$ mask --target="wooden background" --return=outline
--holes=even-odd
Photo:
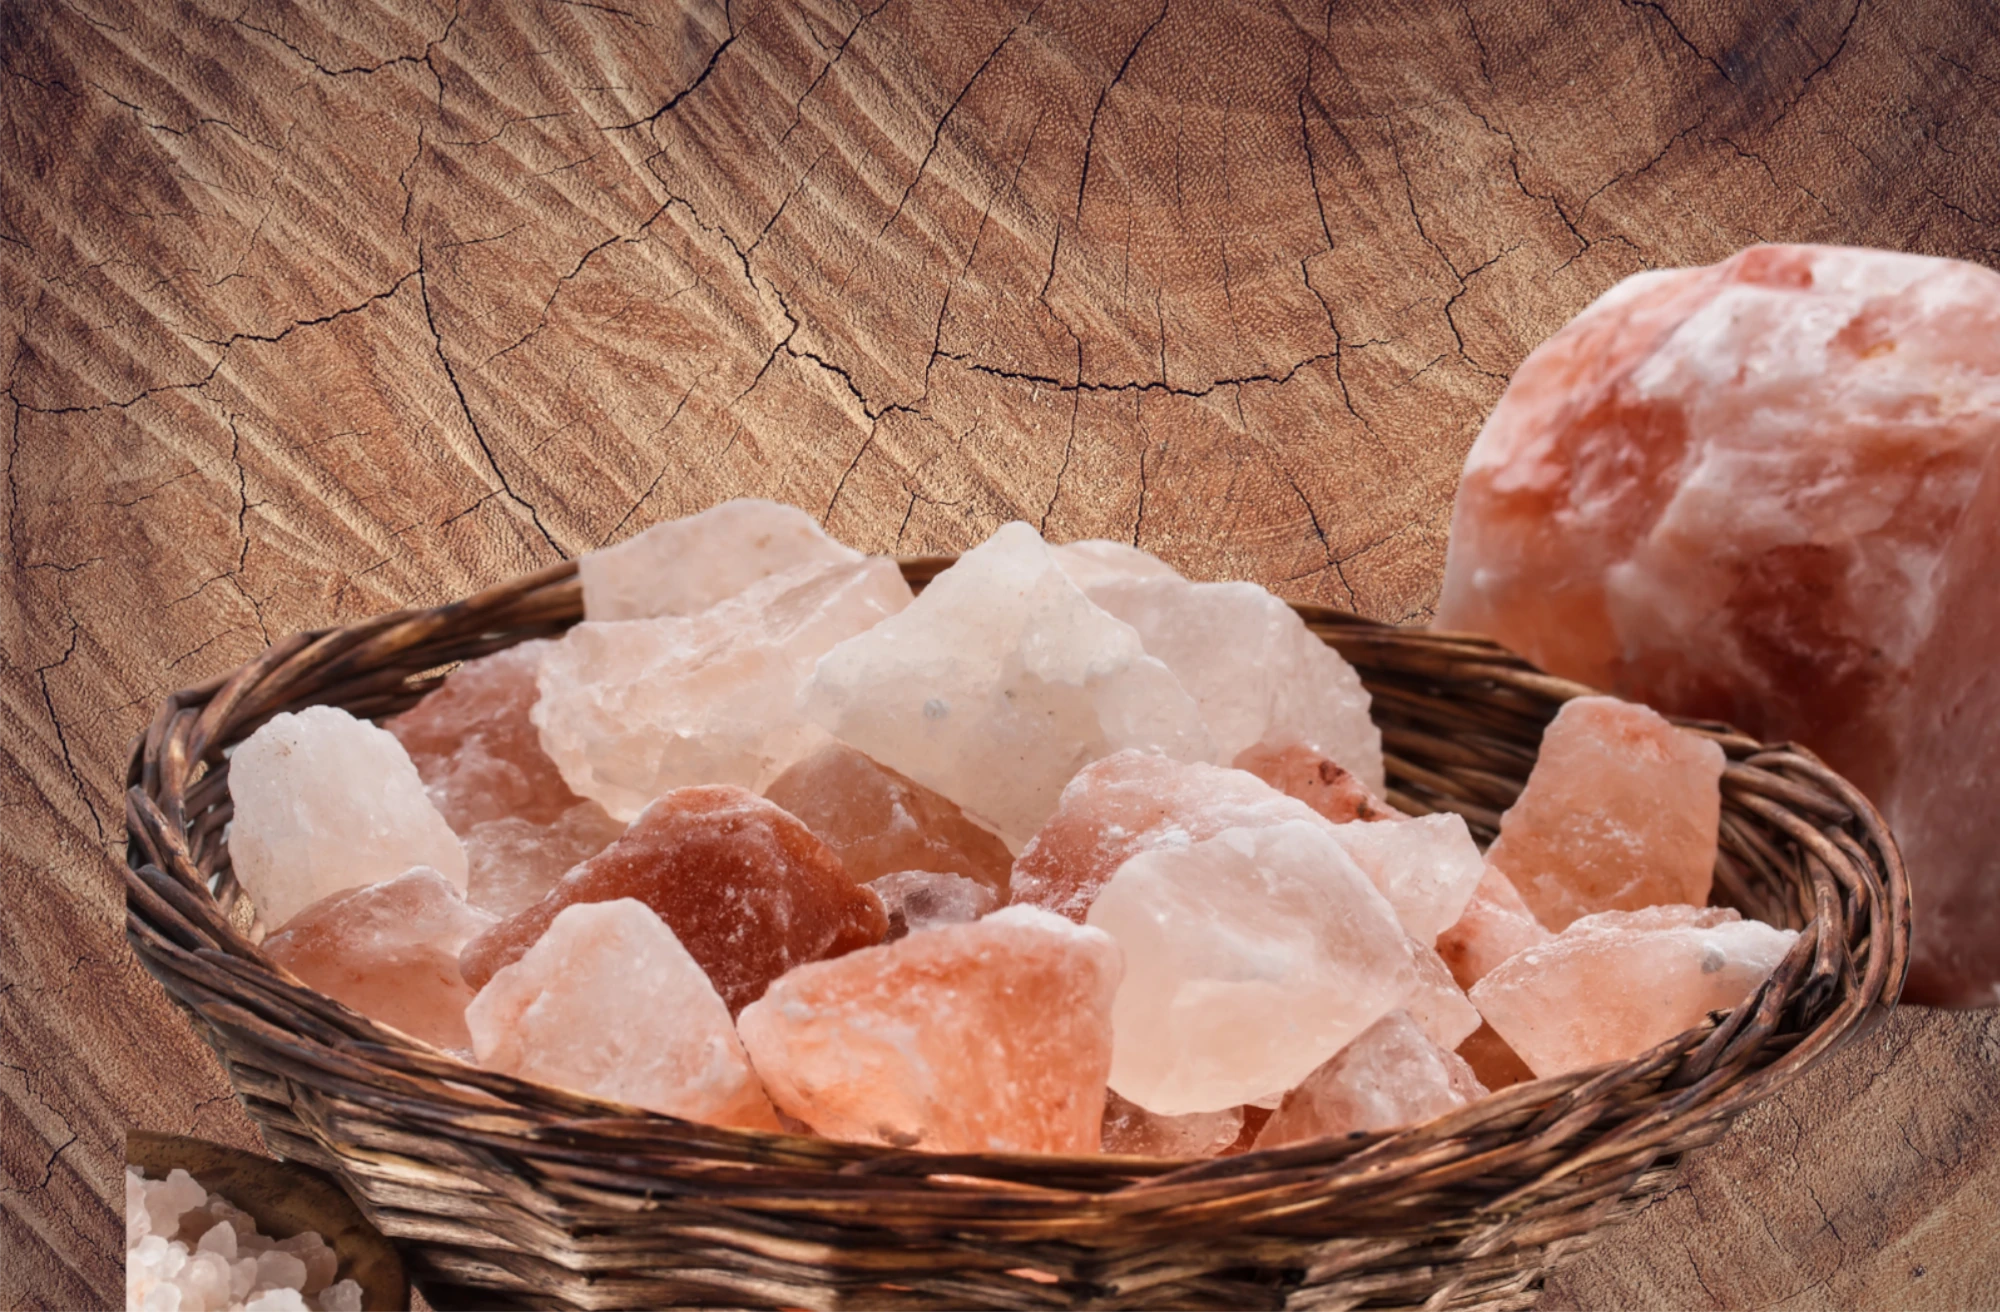
[[[1869,243],[2000,263],[2000,41],[1990,0],[1335,0],[1323,7],[1138,0],[1134,4],[533,0],[520,3],[12,0],[0,8],[0,315],[6,580],[0,622],[0,1308],[109,1305],[119,1297],[118,1176],[125,1125],[252,1141],[217,1067],[123,946],[115,872],[126,745],[164,693],[235,665],[280,634],[444,599],[739,493],[791,500],[864,549],[958,549],[1015,516],[1055,537],[1133,540],[1201,576],[1240,576],[1392,621],[1423,622],[1437,590],[1455,474],[1479,422],[1526,351],[1622,275],[1653,265],[1710,261],[1765,238]],[[1990,1014],[1903,1013],[1694,1160],[1680,1189],[1552,1280],[1545,1307],[1958,1307],[2000,1304],[1999,1026]]]

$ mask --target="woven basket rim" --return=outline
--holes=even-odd
[[[1061,1244],[1059,1280],[1096,1267],[1067,1251],[1117,1246],[1120,1227],[1195,1243],[1206,1227],[1299,1225],[1315,1215],[1417,1195],[1461,1200],[1429,1223],[1455,1233],[1466,1264],[1565,1238],[1536,1219],[1614,1203],[1684,1150],[1719,1137],[1734,1116],[1888,1014],[1908,969],[1909,885],[1892,837],[1868,800],[1801,746],[1761,743],[1721,723],[1668,718],[1721,744],[1726,755],[1724,849],[1716,888],[1744,907],[1807,923],[1786,960],[1747,1002],[1629,1061],[1527,1082],[1422,1125],[1194,1162],[1095,1155],[938,1154],[702,1125],[478,1069],[319,995],[266,959],[247,934],[221,837],[229,813],[225,749],[279,712],[326,701],[375,720],[406,707],[439,681],[441,667],[567,628],[582,617],[575,562],[564,562],[437,608],[410,609],[284,639],[234,671],[170,695],[133,749],[127,780],[127,935],[135,951],[228,1062],[239,1093],[279,1148],[333,1167],[375,1220],[380,1188],[354,1166],[367,1155],[341,1134],[341,1116],[393,1140],[389,1126],[422,1127],[461,1154],[534,1162],[538,1187],[553,1179],[577,1197],[623,1198],[641,1179],[607,1164],[635,1156],[704,1163],[724,1198],[731,1169],[827,1196],[819,1202],[757,1203],[787,1214],[866,1206],[880,1222],[968,1228],[1001,1244]],[[1392,627],[1325,607],[1292,603],[1311,628],[1363,670],[1384,721],[1394,803],[1414,813],[1450,808],[1489,833],[1520,747],[1499,742],[1592,688],[1549,675],[1484,637]],[[1432,729],[1422,702],[1430,686],[1476,690],[1463,733]],[[956,557],[902,557],[905,576],[919,588]],[[1504,1193],[1481,1185],[1504,1167],[1523,1181]],[[1471,741],[1489,756],[1461,770],[1451,758]],[[337,1110],[317,1125],[301,1109],[316,1098]],[[1790,874],[1758,882],[1767,865]]]

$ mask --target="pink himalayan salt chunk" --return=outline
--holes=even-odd
[[[1279,791],[1301,800],[1332,823],[1404,819],[1403,813],[1388,805],[1356,776],[1323,753],[1299,743],[1277,746],[1259,742],[1238,754],[1233,763],[1236,769],[1248,771]]]
[[[851,878],[862,884],[899,871],[920,870],[952,873],[978,882],[1005,899],[1013,856],[997,836],[969,820],[955,803],[844,744],[834,741],[790,767],[765,790],[766,798],[799,818],[838,855]]]
[[[1100,1138],[1100,1151],[1110,1154],[1168,1158],[1207,1158],[1217,1156],[1236,1142],[1245,1127],[1242,1107],[1180,1116],[1157,1115],[1111,1091],[1107,1096]]]
[[[1406,1011],[1395,1011],[1384,1017],[1289,1092],[1260,1134],[1255,1145],[1258,1151],[1353,1132],[1387,1131],[1436,1118],[1486,1095],[1487,1091],[1461,1056],[1435,1043]]]
[[[586,621],[616,621],[696,614],[768,577],[800,566],[853,563],[862,555],[828,537],[813,517],[794,507],[762,499],[742,498],[725,502],[697,514],[661,523],[615,545],[582,555],[578,565]]]
[[[1499,835],[1486,858],[1506,875],[1539,921],[1556,931],[1591,913],[1676,903],[1699,905],[1707,901],[1717,852],[1723,753],[1715,742],[1677,728],[1649,708],[1607,697],[1579,697],[1565,704],[1547,728],[1523,794],[1503,816]]]
[[[1176,576],[1111,579],[1084,587],[1091,601],[1137,630],[1148,653],[1163,662],[1197,702],[1220,761],[1229,761],[1254,745],[1301,743],[1334,759],[1378,793],[1385,787],[1381,737],[1369,714],[1371,700],[1353,667],[1308,628],[1297,612],[1264,588],[1247,582],[1196,583]]]
[[[866,886],[881,898],[889,925],[884,941],[895,941],[913,933],[946,924],[971,923],[994,909],[998,902],[991,888],[958,875],[927,871],[899,871],[871,880]]]
[[[1086,590],[1103,583],[1132,579],[1181,577],[1177,571],[1153,554],[1124,543],[1103,539],[1090,539],[1066,544],[1049,544],[1050,553],[1060,568],[1078,587]]]
[[[1062,790],[1055,812],[1016,858],[1012,875],[1012,901],[1047,908],[1081,923],[1098,893],[1127,859],[1155,848],[1183,848],[1228,829],[1302,821],[1327,829],[1332,828],[1305,804],[1281,794],[1249,773],[1200,763],[1184,763],[1153,752],[1130,750],[1104,757],[1079,771]]]
[[[230,790],[235,809],[228,842],[235,874],[266,928],[281,926],[313,903],[336,892],[391,878],[418,865],[431,866],[462,890],[466,879],[466,858],[458,838],[430,800],[418,772],[396,737],[333,706],[315,706],[275,716],[235,749],[230,760]]]
[[[1111,1054],[1111,1006],[1121,973],[1118,949],[1106,935],[1033,908],[1010,907],[975,923],[939,926],[899,941],[793,970],[739,1016],[739,1033],[778,1108],[827,1137],[944,1152],[1094,1152],[1097,1148]]]
[[[1175,1115],[1223,1110],[1279,1095],[1409,996],[1417,983],[1406,939],[1389,905],[1314,815],[1313,820],[1226,830],[1183,847],[1148,849],[1124,862],[1089,907],[1088,924],[1110,933],[1124,953],[1127,974],[1117,996],[1111,1084],[1121,1095],[1156,1113]]]
[[[310,906],[263,942],[263,951],[307,985],[371,1017],[442,1048],[470,1048],[463,1014],[474,993],[459,973],[458,956],[467,941],[496,924],[496,916],[468,905],[460,891],[436,870],[420,866],[390,880],[333,894]]]
[[[742,1009],[791,967],[878,943],[887,927],[879,897],[849,879],[832,852],[790,814],[741,788],[720,785],[676,790],[657,799],[616,842],[564,875],[541,901],[496,925],[466,946],[460,961],[467,982],[482,988],[500,968],[522,957],[566,906],[634,897],[657,913],[707,974],[733,1013]]]
[[[2000,900],[1989,893],[2000,813],[1987,799],[2000,767],[2000,712],[2000,594],[1991,583],[2000,566],[2000,274],[1971,263],[1878,251],[1809,246],[1758,246],[1715,266],[1640,274],[1607,293],[1524,361],[1473,446],[1457,498],[1438,624],[1489,633],[1549,670],[1687,716],[1726,720],[1764,739],[1804,742],[1882,806],[1908,863],[1919,911],[1906,1001],[1990,1004],[2000,977]]]
[[[1489,1024],[1483,1024],[1457,1046],[1456,1053],[1466,1061],[1482,1084],[1491,1092],[1536,1079],[1535,1074]]]
[[[1333,826],[1330,832],[1389,901],[1410,936],[1426,947],[1459,918],[1480,878],[1485,863],[1463,818],[1449,812],[1412,818],[1371,822],[1354,822]]]
[[[779,1124],[735,1033],[728,1009],[701,967],[654,912],[638,900],[621,898],[566,906],[527,954],[494,975],[464,1013],[477,1060],[484,1067],[672,1115],[715,1124],[776,1131]]]
[[[500,917],[511,916],[540,900],[566,872],[603,849],[622,835],[627,826],[609,816],[595,802],[578,802],[548,824],[536,824],[516,816],[476,824],[463,836],[469,865],[467,901]]]
[[[1629,1059],[1701,1022],[1708,1011],[1731,1009],[1745,1001],[1786,955],[1798,933],[1739,918],[1734,910],[1677,905],[1601,913],[1577,920],[1549,942],[1512,957],[1476,983],[1468,996],[1493,1028],[1539,1077],[1609,1062]]]
[[[613,817],[629,822],[654,798],[677,787],[716,783],[759,789],[826,740],[824,733],[800,717],[798,693],[828,650],[908,606],[911,593],[894,561],[871,557],[850,563],[808,564],[761,580],[694,616],[577,624],[547,650],[538,677],[539,698],[530,712],[545,748],[573,790],[600,803]]]
[[[1552,936],[1534,915],[1506,875],[1488,863],[1459,920],[1437,938],[1436,950],[1461,988],[1469,987],[1513,954],[1548,941]]]
[[[1015,848],[1033,836],[1054,809],[1063,787],[1081,766],[1125,748],[1150,748],[1182,760],[1212,760],[1215,751],[1195,702],[1167,666],[1147,653],[1136,630],[1097,607],[1069,580],[1033,528],[1018,522],[1006,525],[932,581],[908,608],[826,653],[806,688],[802,704],[808,716],[870,757],[949,798]]]
[[[554,644],[537,639],[464,663],[411,709],[384,726],[398,738],[422,776],[431,799],[455,831],[464,836],[476,825],[512,816],[541,826],[551,823],[582,800],[573,793],[543,748],[529,713],[539,697],[536,680],[544,653]]]
[[[1437,951],[1413,939],[1409,946],[1418,984],[1404,1003],[1404,1008],[1436,1044],[1445,1049],[1454,1049],[1482,1025],[1482,1019]]]

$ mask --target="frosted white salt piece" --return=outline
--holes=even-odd
[[[1412,939],[1410,947],[1418,984],[1403,1006],[1436,1044],[1447,1050],[1454,1050],[1481,1025],[1483,1019],[1454,978],[1448,966],[1436,950]]]
[[[1018,850],[1053,811],[1064,784],[1084,765],[1124,748],[1151,748],[1179,760],[1212,760],[1216,752],[1193,699],[1165,665],[1147,653],[1137,631],[1096,606],[1069,580],[1032,527],[1009,523],[937,577],[907,609],[825,654],[802,696],[805,712],[833,734],[881,763],[950,798]]]
[[[215,1253],[229,1263],[236,1260],[238,1247],[236,1229],[226,1221],[219,1221],[204,1232],[196,1246],[197,1253]]]
[[[391,878],[419,864],[434,867],[463,892],[468,867],[460,841],[430,800],[415,767],[395,736],[336,707],[317,706],[275,716],[235,750],[230,762],[230,791],[235,807],[229,847],[237,879],[253,901],[266,928],[280,926],[305,907],[333,893]]]
[[[743,498],[728,501],[694,515],[658,524],[616,545],[582,555],[578,563],[586,621],[611,621],[693,615],[741,592],[767,577],[806,565],[852,563],[862,555],[827,536],[812,516],[794,507],[762,499]]]
[[[1196,701],[1222,762],[1229,762],[1252,745],[1302,743],[1331,758],[1379,795],[1386,787],[1380,733],[1369,715],[1371,700],[1353,667],[1307,628],[1295,610],[1262,587],[1245,582],[1196,583],[1174,576],[1107,578],[1084,588],[1092,601],[1138,630],[1146,651],[1166,664]]]
[[[135,1169],[128,1169],[126,1176],[126,1220],[128,1251],[152,1233],[151,1217],[146,1205],[147,1193],[145,1181]]]
[[[183,1294],[179,1287],[172,1283],[163,1282],[152,1287],[140,1304],[141,1312],[180,1312],[183,1304]]]
[[[798,713],[797,696],[823,654],[909,605],[910,591],[894,561],[870,557],[849,563],[809,564],[767,578],[693,616],[578,624],[545,651],[538,675],[539,696],[530,714],[546,751],[570,787],[628,825],[657,796],[684,785],[731,784],[758,790],[825,741],[825,734]]]
[[[573,904],[563,909],[525,955],[494,974],[464,1014],[478,1062],[484,1067],[695,1120],[773,1130],[779,1125],[739,1040],[726,1005],[700,966],[655,911],[634,898]]]
[[[1125,954],[1126,972],[1115,1002],[1111,1085],[1119,1094],[1156,1113],[1175,1115],[1222,1110],[1283,1093],[1410,995],[1417,983],[1407,941],[1389,905],[1320,823],[1293,821],[1267,827],[1230,829],[1184,848],[1149,849],[1125,862],[1091,905],[1086,923],[1111,933]]]
[[[1398,1010],[1383,1018],[1290,1092],[1258,1136],[1255,1146],[1259,1150],[1350,1132],[1389,1130],[1441,1116],[1488,1093],[1462,1057],[1434,1042],[1408,1012]]]
[[[222,1312],[230,1302],[231,1274],[228,1261],[216,1252],[196,1252],[175,1280],[182,1291],[182,1307],[188,1309],[201,1309],[205,1312]]]
[[[204,1205],[208,1197],[206,1190],[184,1169],[174,1168],[163,1181],[146,1182],[146,1207],[150,1217],[150,1233],[164,1240],[173,1238],[179,1229],[182,1215]]]
[[[322,1292],[318,1300],[321,1312],[362,1312],[362,1290],[357,1282],[347,1279],[335,1283]]]
[[[1478,885],[1486,864],[1462,817],[1452,813],[1440,813],[1413,818],[1347,823],[1333,826],[1334,837],[1389,900],[1409,936],[1427,946],[1434,944],[1439,934],[1457,922]]]
[[[1179,573],[1156,556],[1136,547],[1107,539],[1093,539],[1064,544],[1050,544],[1050,550],[1056,562],[1076,585],[1087,592],[1100,584],[1132,579],[1157,578],[1180,578]]]
[[[245,1312],[310,1312],[309,1306],[295,1287],[280,1287],[263,1292],[250,1299],[245,1305]]]
[[[258,1268],[256,1256],[242,1256],[231,1265],[231,1299],[239,1302],[247,1298],[255,1287]]]

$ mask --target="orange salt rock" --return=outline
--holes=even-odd
[[[653,909],[707,974],[733,1014],[761,995],[770,982],[797,965],[839,955],[880,942],[888,926],[880,898],[849,880],[837,857],[795,817],[743,788],[719,785],[677,789],[653,801],[617,841],[568,872],[538,903],[500,923],[467,945],[461,961],[466,979],[478,988],[529,949],[565,906],[633,897]]]
[[[1456,1047],[1457,1054],[1465,1060],[1481,1083],[1491,1092],[1534,1079],[1536,1075],[1490,1025],[1483,1023]]]
[[[890,944],[799,967],[774,983],[764,998],[741,1011],[737,1027],[757,1071],[778,1109],[831,1138],[947,1152],[1096,1152],[1111,1058],[1111,1006],[1122,972],[1118,949],[1108,936],[1032,907],[1009,907],[976,923],[942,925]]]
[[[1278,746],[1259,742],[1239,753],[1233,764],[1236,769],[1248,771],[1279,791],[1304,802],[1335,824],[1359,821],[1382,821],[1406,818],[1373,793],[1359,778],[1317,750],[1302,744]]]
[[[1246,771],[1176,761],[1158,753],[1132,749],[1109,755],[1080,770],[1063,790],[1056,811],[1015,860],[1012,877],[1012,901],[1047,908],[1081,923],[1098,894],[1126,859],[1159,847],[1185,847],[1234,827],[1249,828],[1302,820],[1324,830],[1330,827],[1310,806],[1281,793]]]
[[[1507,876],[1489,863],[1458,921],[1437,938],[1436,950],[1461,988],[1470,988],[1474,982],[1517,952],[1547,941],[1551,936],[1534,915]]]
[[[534,640],[464,663],[410,710],[385,723],[413,760],[432,800],[456,833],[464,836],[477,824],[512,817],[540,825],[551,824],[580,802],[542,748],[539,733],[528,715],[538,699],[537,674],[549,640]]]
[[[1521,796],[1502,817],[1500,837],[1489,848],[1486,859],[1505,874],[1541,924],[1557,932],[1584,915],[1667,904],[1702,904],[1707,901],[1717,849],[1723,752],[1713,741],[1677,728],[1649,708],[1608,697],[1580,697],[1565,704],[1545,732],[1538,757]]]
[[[954,874],[977,881],[1005,900],[1013,857],[999,837],[968,819],[955,803],[845,744],[833,742],[788,768],[764,791],[767,799],[795,815],[837,854],[851,879],[862,884],[896,872],[919,870]]]
[[[420,866],[388,880],[326,896],[299,913],[262,942],[262,951],[309,986],[369,1016],[440,1047],[464,1049],[472,1047],[463,1015],[474,994],[461,976],[457,958],[466,941],[495,924],[495,917],[468,905],[452,881],[434,869]]]

